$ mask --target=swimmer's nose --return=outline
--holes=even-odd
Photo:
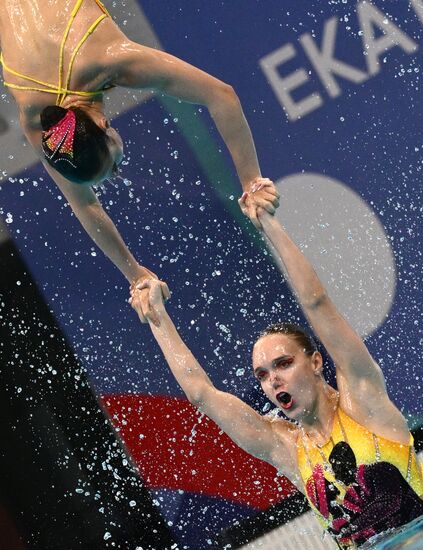
[[[280,375],[277,373],[271,373],[271,384],[273,389],[278,389],[278,388],[283,386],[283,383],[281,379],[280,380]]]

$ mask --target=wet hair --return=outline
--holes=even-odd
[[[313,337],[309,334],[300,326],[292,323],[284,322],[278,322],[269,326],[260,333],[257,340],[265,336],[273,334],[284,334],[292,338],[302,349],[306,355],[310,356],[319,349]]]
[[[69,161],[69,155],[55,154],[46,146],[46,141],[43,135],[43,148],[46,161],[56,170],[62,175],[74,183],[85,183],[90,181],[96,177],[101,171],[105,163],[110,157],[110,152],[107,143],[107,137],[106,132],[97,125],[89,115],[79,108],[66,109],[59,106],[49,106],[44,108],[40,115],[41,125],[44,133],[48,133],[49,130],[60,122],[65,117],[69,110],[73,111],[76,121],[73,141],[72,162]]]

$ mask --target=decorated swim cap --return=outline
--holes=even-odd
[[[72,107],[68,109],[55,105],[49,105],[40,112],[40,122],[42,130],[42,147],[45,161],[49,164],[70,182],[78,184],[91,184],[99,179],[99,174],[104,173],[105,165],[109,166],[112,159],[108,141],[108,136],[104,129],[97,125],[91,116],[83,109],[76,107]]]
[[[47,159],[51,162],[56,163],[63,160],[69,163],[75,168],[74,159],[74,141],[76,126],[76,116],[73,110],[66,110],[66,114],[55,124],[48,129],[42,132],[42,148]]]

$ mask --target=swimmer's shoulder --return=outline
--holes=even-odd
[[[367,430],[379,437],[382,437],[403,445],[409,445],[410,433],[406,418],[388,396],[384,393],[364,402],[357,393],[352,395],[345,396],[340,391],[340,397],[339,408],[346,416]]]
[[[293,422],[277,417],[275,417],[266,419],[271,425],[274,432],[276,436],[282,441],[284,445],[288,446],[292,446],[296,447],[296,444],[299,432],[297,425]]]

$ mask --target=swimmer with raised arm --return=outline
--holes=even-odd
[[[255,343],[252,354],[253,372],[267,397],[284,412],[287,419],[271,419],[261,416],[237,397],[217,389],[181,339],[164,306],[168,293],[166,284],[156,280],[145,280],[140,286],[148,289],[150,306],[155,312],[154,322],[149,319],[151,329],[174,375],[190,402],[213,420],[244,450],[271,464],[289,478],[306,497],[324,528],[334,537],[340,548],[354,548],[360,546],[372,537],[389,529],[404,525],[423,514],[423,478],[406,420],[388,396],[382,371],[370,354],[363,342],[337,310],[309,262],[276,219],[261,209],[259,216],[263,232],[270,240],[283,263],[286,276],[310,324],[336,365],[337,391],[322,378],[322,357],[311,338],[298,326],[280,322],[264,330]],[[141,313],[139,298],[135,289],[130,300],[137,312]],[[241,209],[248,215],[246,194],[240,200]],[[267,182],[259,181],[258,186],[266,186]]]
[[[66,198],[75,214],[89,235],[132,284],[154,274],[140,265],[129,251],[111,220],[102,207],[91,187],[116,174],[123,155],[123,143],[118,133],[110,125],[104,114],[103,93],[112,88],[150,89],[190,102],[206,106],[231,154],[243,189],[247,191],[261,174],[251,133],[237,96],[232,87],[171,55],[133,42],[123,34],[99,0],[49,0],[48,6],[41,0],[17,0],[13,2],[1,2],[0,9],[1,60],[4,78],[18,106],[22,129],[48,172]],[[248,205],[253,222],[258,224],[256,209],[261,206],[272,213],[277,205],[277,190],[271,186],[252,196]],[[143,291],[142,304],[148,308],[147,293]]]

